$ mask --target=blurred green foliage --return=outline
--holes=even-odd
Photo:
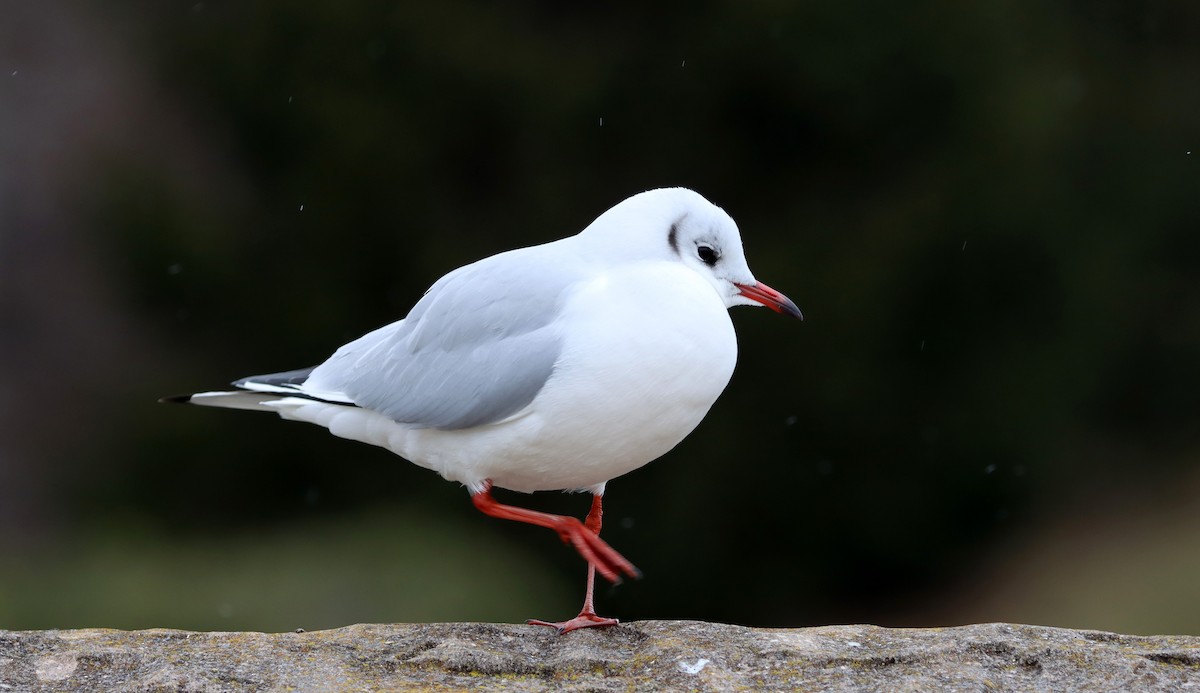
[[[184,627],[195,629],[275,631],[330,628],[353,622],[444,620],[517,620],[539,608],[570,608],[574,596],[543,572],[527,571],[538,557],[530,551],[494,552],[482,534],[459,522],[428,523],[424,514],[411,510],[355,513],[333,522],[297,522],[291,525],[172,536],[139,519],[123,518],[84,531],[72,541],[54,548],[22,555],[7,564],[0,588],[24,598],[0,602],[1,623],[117,628]],[[475,572],[483,570],[492,578],[488,586],[504,599],[480,600]]]
[[[702,426],[671,455],[609,485],[606,537],[648,576],[600,596],[601,611],[625,618],[682,617],[776,626],[853,621],[922,625],[924,605],[961,584],[997,546],[1135,487],[1150,496],[1197,469],[1200,363],[1200,141],[1200,5],[1180,2],[670,2],[611,7],[553,3],[233,2],[169,3],[123,0],[89,10],[132,47],[168,117],[190,138],[175,151],[131,152],[117,145],[90,156],[93,183],[83,205],[125,301],[172,359],[148,374],[127,363],[134,386],[104,414],[108,433],[82,458],[58,461],[75,523],[93,523],[130,510],[162,532],[205,533],[202,545],[165,549],[164,563],[201,566],[169,575],[173,590],[195,593],[244,562],[252,574],[299,566],[306,551],[328,580],[407,583],[405,564],[457,581],[456,571],[413,543],[439,543],[462,571],[478,571],[475,604],[509,599],[508,584],[551,574],[572,588],[583,567],[550,536],[476,518],[463,491],[387,454],[269,417],[155,407],[155,397],[319,362],[342,342],[399,317],[441,273],[489,254],[574,233],[616,201],[652,186],[683,185],[699,190],[738,219],[755,275],[794,298],[809,319],[800,326],[758,311],[735,311],[742,355],[733,383]],[[279,609],[238,623],[265,629],[354,620],[490,618],[498,611],[442,608],[444,596],[408,609],[367,587],[363,597],[383,605],[295,617],[289,604],[322,597],[299,590],[271,594]],[[54,611],[41,596],[26,611],[0,608],[1,625],[222,625],[209,613],[178,609],[160,596],[137,611]],[[110,537],[65,562],[70,575],[95,575],[99,560],[125,566],[112,579],[135,584],[137,545]],[[348,544],[327,537],[366,507],[420,508],[422,520],[361,520],[364,535]],[[56,582],[35,571],[0,585],[73,591],[95,581]],[[250,536],[291,522],[279,551],[260,555]],[[585,499],[539,494],[528,503],[582,515]],[[272,584],[251,579],[238,594]],[[424,534],[448,521],[455,533]]]

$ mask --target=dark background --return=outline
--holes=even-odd
[[[266,415],[156,405],[158,396],[219,387],[238,376],[315,365],[345,341],[400,317],[443,272],[492,253],[573,234],[618,200],[648,188],[681,184],[699,190],[738,220],[755,275],[795,299],[809,319],[799,324],[760,310],[734,310],[742,356],[732,383],[699,429],[667,457],[608,485],[606,538],[645,572],[645,579],[599,590],[600,612],[626,619],[695,618],[774,627],[853,622],[919,626],[996,620],[1141,632],[1200,633],[1200,131],[1200,5],[1186,1],[836,2],[689,2],[589,8],[552,2],[179,2],[114,0],[6,5],[0,44],[0,628],[163,627],[275,630],[392,621],[564,618],[576,613],[584,565],[549,532],[479,516],[462,488],[376,449]],[[582,516],[585,496],[504,494],[501,499]]]

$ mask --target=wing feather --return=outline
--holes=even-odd
[[[579,278],[579,270],[568,265],[537,262],[545,245],[497,255],[456,270],[437,281],[405,319],[374,331],[342,347],[329,360],[317,367],[301,387],[307,391],[342,394],[359,406],[377,411],[400,423],[449,431],[494,423],[519,412],[535,398],[551,375],[563,345],[556,321],[564,295]]]

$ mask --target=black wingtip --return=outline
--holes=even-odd
[[[183,395],[179,395],[164,397],[158,400],[159,403],[179,403],[181,404],[190,402],[193,396],[192,394],[187,394]]]

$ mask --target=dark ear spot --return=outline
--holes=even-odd
[[[678,235],[679,227],[688,215],[685,213],[671,224],[668,236],[668,242],[671,248],[675,253],[679,254],[678,239]]]

